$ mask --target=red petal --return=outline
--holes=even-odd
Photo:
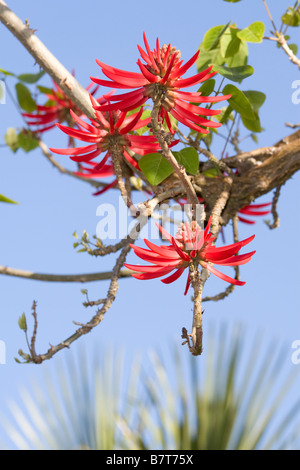
[[[246,284],[246,282],[240,281],[230,277],[224,274],[217,270],[212,266],[208,264],[205,267],[213,274],[220,278],[221,279],[227,282],[238,286],[242,286]]]
[[[179,88],[183,88],[191,86],[201,82],[202,79],[206,77],[208,73],[212,70],[212,66],[211,66],[200,73],[199,73],[191,77],[185,79],[177,80],[176,83],[176,87]]]
[[[73,148],[63,149],[59,149],[49,148],[50,151],[57,154],[64,155],[76,155],[85,154],[90,151],[94,150],[97,148],[97,144],[93,144],[95,145],[90,145],[82,147]]]
[[[185,269],[185,267],[181,267],[183,268],[180,268],[176,271],[170,276],[166,278],[161,280],[164,284],[169,284],[175,281],[180,278],[180,277],[183,273]]]
[[[187,295],[190,285],[191,282],[190,273],[188,275],[186,287],[184,294],[185,295]]]
[[[186,64],[180,68],[178,70],[176,74],[178,77],[181,76],[186,73],[187,70],[195,63],[198,58],[200,52],[199,49],[187,63],[186,61]]]
[[[192,129],[200,133],[205,134],[209,134],[209,130],[205,129],[200,126],[197,125],[190,121],[180,114],[174,109],[173,108],[170,112],[170,114],[183,124]]]
[[[183,108],[177,101],[174,109],[184,117],[199,125],[211,128],[217,128],[221,127],[221,123],[208,120],[205,119]],[[219,115],[220,111],[218,111]]]
[[[105,64],[97,59],[96,58],[96,63],[103,69],[110,73],[111,73],[124,77],[136,79],[143,79],[142,75],[140,73],[125,71],[114,67],[108,66],[110,65]]]

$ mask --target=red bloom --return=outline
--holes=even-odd
[[[220,111],[204,108],[188,103],[214,103],[229,99],[232,95],[207,97],[198,92],[192,93],[180,91],[179,89],[202,83],[214,76],[217,72],[211,72],[213,66],[189,78],[181,78],[196,61],[199,55],[199,50],[185,65],[180,58],[181,52],[170,45],[160,47],[158,38],[156,42],[156,48],[152,53],[144,33],[144,41],[147,53],[138,45],[139,52],[146,65],[139,59],[137,63],[142,73],[127,72],[107,65],[97,60],[98,65],[102,68],[102,71],[111,81],[91,77],[91,80],[98,84],[114,88],[127,89],[137,88],[135,90],[125,94],[115,95],[110,99],[116,104],[100,105],[98,110],[112,110],[119,109],[123,111],[132,110],[144,104],[149,98],[153,98],[159,94],[163,97],[160,113],[162,119],[166,122],[170,132],[174,133],[168,112],[176,119],[190,128],[204,134],[210,132],[205,128],[217,128],[222,124],[209,120],[205,117],[217,115]]]
[[[158,278],[166,275],[175,270],[175,272],[162,280],[163,283],[168,284],[173,282],[179,278],[190,264],[197,260],[200,265],[221,279],[235,285],[242,286],[245,282],[234,279],[222,273],[213,267],[212,264],[227,266],[233,266],[245,264],[250,261],[255,252],[254,251],[241,255],[237,255],[240,249],[254,239],[255,235],[240,242],[218,248],[213,245],[215,239],[209,231],[211,222],[210,218],[207,226],[203,232],[196,222],[181,224],[175,239],[159,225],[157,225],[161,233],[171,244],[167,246],[158,246],[147,240],[144,240],[150,250],[144,249],[131,245],[135,252],[140,258],[153,264],[153,266],[125,265],[128,269],[136,271],[141,274],[132,274],[133,277],[141,280]],[[191,282],[189,273],[185,293],[186,296]]]
[[[71,110],[70,111],[72,117],[77,124],[80,130],[75,129],[59,124],[56,125],[69,136],[91,144],[83,147],[64,149],[49,149],[58,154],[69,155],[73,161],[87,163],[94,159],[103,152],[107,152],[101,162],[94,167],[94,170],[98,172],[103,169],[111,154],[111,150],[117,148],[123,155],[126,160],[134,167],[139,169],[138,164],[129,153],[128,149],[135,153],[142,155],[153,152],[157,152],[160,148],[154,136],[142,136],[129,134],[129,133],[146,125],[150,122],[150,118],[140,120],[143,111],[142,107],[139,112],[127,117],[125,112],[115,110],[106,112],[97,111],[95,108],[98,103],[91,97],[92,103],[95,110],[96,119],[90,119],[91,124],[87,123],[78,116]],[[179,141],[176,141],[171,144],[174,145]]]
[[[82,113],[70,99],[65,94],[61,88],[53,81],[54,87],[51,94],[46,94],[49,101],[49,105],[37,105],[37,113],[21,113],[26,118],[28,126],[39,126],[34,132],[41,133],[49,130],[55,127],[56,123],[67,122],[71,126],[77,125],[70,115],[69,111],[72,109],[78,116],[82,115]],[[92,96],[98,91],[99,86],[95,86],[91,92]],[[101,97],[99,100],[99,104],[103,104],[107,101]],[[93,84],[91,84],[86,88],[88,92],[92,88]]]
[[[239,221],[249,224],[254,224],[257,222],[244,218],[243,215],[249,216],[261,216],[269,214],[272,211],[268,210],[260,210],[273,204],[271,203],[267,203],[263,204],[252,204],[248,205],[243,208],[238,212],[238,217]]]

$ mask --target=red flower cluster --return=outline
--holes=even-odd
[[[176,119],[191,129],[204,134],[209,134],[208,128],[218,128],[221,124],[205,118],[216,115],[221,112],[205,108],[189,103],[190,101],[200,104],[215,103],[229,99],[232,95],[207,97],[201,96],[200,92],[192,93],[180,91],[180,89],[202,83],[214,76],[217,72],[211,72],[213,66],[189,78],[181,78],[196,61],[199,55],[199,51],[187,62],[183,65],[180,51],[170,45],[160,47],[158,38],[155,51],[151,51],[145,34],[143,34],[146,52],[138,45],[138,49],[145,64],[139,59],[137,63],[142,73],[127,72],[107,65],[97,60],[104,74],[111,81],[90,77],[97,84],[115,88],[126,89],[136,88],[136,90],[123,94],[113,96],[110,100],[117,102],[101,105],[97,108],[102,111],[115,110],[129,111],[140,107],[150,98],[161,97],[160,117],[166,122],[171,133],[175,132],[172,126],[168,112]]]
[[[55,127],[57,123],[66,122],[71,126],[77,125],[76,124],[70,115],[70,109],[77,115],[82,115],[82,113],[70,99],[65,94],[61,88],[53,81],[54,89],[52,89],[52,93],[46,94],[49,101],[49,105],[37,105],[37,113],[21,113],[26,119],[28,126],[39,126],[34,132],[41,133],[49,130]],[[93,97],[99,87],[95,85],[91,92]],[[106,103],[105,99],[99,98],[99,104]],[[94,86],[91,83],[86,89],[88,91]]]
[[[94,159],[103,152],[107,152],[101,162],[92,169],[98,172],[103,169],[111,154],[112,149],[117,149],[134,168],[139,169],[138,163],[132,157],[129,153],[128,149],[135,153],[142,155],[153,152],[157,152],[160,148],[155,136],[142,136],[130,134],[130,132],[142,128],[150,122],[150,118],[145,119],[141,119],[143,108],[138,112],[127,117],[127,113],[122,111],[114,110],[105,112],[97,111],[98,102],[91,97],[93,107],[95,111],[95,119],[90,119],[90,125],[70,110],[71,116],[78,125],[79,130],[59,124],[56,125],[69,136],[91,144],[83,147],[64,149],[55,149],[51,148],[50,150],[58,154],[69,155],[73,161],[87,163]],[[176,145],[178,141],[174,141],[171,146]]]
[[[210,232],[211,218],[203,231],[196,222],[181,224],[178,232],[175,238],[159,225],[157,225],[161,233],[171,244],[167,246],[158,246],[145,239],[145,243],[150,250],[145,249],[131,245],[134,251],[140,258],[153,264],[153,266],[144,266],[125,264],[127,268],[140,273],[131,275],[137,279],[144,280],[158,278],[169,274],[175,270],[175,272],[161,281],[167,285],[177,280],[189,266],[192,263],[196,260],[200,265],[221,279],[235,285],[242,286],[245,282],[234,279],[222,273],[213,267],[214,264],[225,266],[234,266],[247,264],[255,253],[254,251],[241,255],[237,255],[240,249],[249,243],[254,239],[255,235],[236,243],[222,247],[215,247],[214,243],[215,239]],[[187,294],[191,281],[189,272],[185,293]]]

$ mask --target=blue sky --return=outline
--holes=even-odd
[[[23,20],[27,19],[50,51],[70,70],[75,69],[77,78],[85,87],[89,82],[89,76],[101,76],[95,59],[125,70],[137,71],[137,43],[142,45],[142,32],[146,33],[151,46],[159,36],[160,43],[170,43],[180,49],[185,61],[195,53],[205,33],[210,27],[232,21],[242,28],[257,20],[264,21],[271,28],[262,1],[244,0],[236,5],[218,0],[203,2],[190,0],[143,3],[136,0],[125,2],[68,1],[62,2],[9,0],[8,4]],[[1,205],[0,264],[17,268],[52,273],[74,273],[110,270],[114,257],[99,259],[76,253],[72,246],[74,229],[80,234],[84,229],[93,234],[99,219],[96,215],[97,206],[102,202],[117,203],[117,195],[109,192],[100,199],[92,196],[90,186],[58,173],[37,150],[28,154],[19,151],[15,154],[1,147],[0,193],[19,202],[19,206]],[[291,369],[291,343],[300,338],[299,263],[300,248],[297,240],[300,229],[300,220],[297,216],[300,176],[296,174],[283,188],[278,208],[280,215],[280,228],[271,232],[260,219],[254,227],[240,224],[240,238],[246,238],[255,232],[256,237],[250,248],[258,250],[252,261],[242,269],[242,279],[248,283],[224,301],[205,305],[204,336],[209,323],[243,324],[252,336],[263,330],[266,341],[273,339],[286,342],[286,370]],[[0,276],[0,339],[6,343],[7,350],[6,365],[0,365],[1,389],[0,414],[8,415],[7,397],[16,397],[19,386],[31,383],[32,377],[40,378],[43,370],[48,370],[49,364],[38,366],[21,366],[14,363],[19,348],[26,349],[24,338],[17,325],[18,318],[25,310],[29,321],[33,298],[38,301],[39,327],[37,351],[42,352],[71,334],[74,329],[73,321],[85,322],[92,314],[80,306],[83,299],[80,289],[87,286],[40,283]],[[192,304],[189,297],[183,297],[184,278],[168,287],[157,281],[142,282],[127,279],[121,281],[117,300],[99,328],[80,340],[93,350],[104,345],[122,346],[131,354],[137,351],[144,353],[150,348],[166,345],[173,340],[179,344],[182,326],[190,329]],[[261,111],[261,121],[265,130],[259,137],[259,146],[272,145],[290,132],[285,126],[285,121],[299,123],[300,106],[292,103],[292,81],[299,79],[299,71],[273,43],[267,41],[262,45],[250,45],[249,63],[255,68],[255,74],[243,83],[242,89],[257,89],[267,94],[267,100]],[[19,42],[1,24],[0,29],[0,67],[18,73],[33,73],[38,71],[33,59]],[[0,105],[0,144],[8,127],[22,126],[22,120],[8,97],[7,105]],[[49,147],[63,147],[66,140],[57,129],[44,136]],[[107,281],[88,285],[89,296],[96,299],[104,296],[108,286]],[[206,294],[218,293],[227,286],[220,280],[211,278],[206,286]],[[274,18],[279,18],[290,2],[269,0]],[[59,362],[71,352],[65,350],[51,362]],[[256,148],[254,142],[247,140],[244,150]],[[60,163],[72,168],[66,157],[60,157]],[[262,202],[271,202],[272,194],[262,197]],[[50,85],[49,78],[44,78],[40,84]],[[230,240],[231,234],[228,226],[225,237]],[[8,82],[11,89],[15,85],[12,80]],[[129,261],[134,263],[134,255],[130,255]],[[76,351],[79,345],[75,344],[71,347]],[[183,347],[182,354],[189,354]],[[215,152],[221,149],[217,144]]]

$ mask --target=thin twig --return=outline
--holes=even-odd
[[[2,266],[0,266],[0,275],[4,275],[8,276],[21,278],[30,280],[34,280],[46,282],[73,283],[85,283],[103,280],[107,280],[111,279],[112,271],[95,273],[79,274],[64,274],[53,274],[39,273]],[[121,278],[125,278],[131,276],[133,271],[127,270],[123,270],[119,273]]]
[[[266,224],[271,230],[274,229],[278,228],[280,224],[280,221],[279,216],[277,210],[277,205],[279,200],[281,188],[283,186],[278,186],[280,187],[277,187],[274,193],[272,204],[272,208],[271,212],[273,217],[273,223],[272,223],[269,221],[265,221]]]

